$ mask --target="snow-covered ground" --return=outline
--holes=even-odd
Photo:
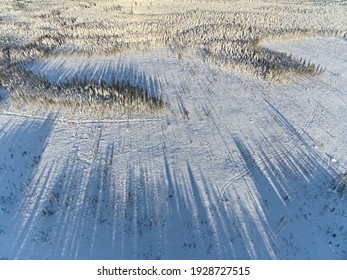
[[[111,74],[126,78],[131,73],[145,73],[149,79],[145,81],[135,77],[133,82],[148,83],[147,88],[153,92],[160,92],[169,106],[161,112],[145,114],[98,116],[87,110],[78,114],[31,104],[18,108],[13,105],[6,89],[1,89],[0,130],[0,258],[9,259],[347,259],[347,206],[346,202],[347,182],[347,114],[345,109],[347,104],[347,39],[327,37],[314,37],[305,39],[266,42],[260,47],[290,54],[327,68],[320,76],[299,76],[284,84],[273,84],[205,62],[194,51],[186,53],[180,58],[168,48],[155,48],[145,51],[132,50],[112,55],[80,56],[73,54],[44,58],[28,66],[35,73],[44,75],[53,81],[66,80],[89,73],[92,78],[108,80]]]

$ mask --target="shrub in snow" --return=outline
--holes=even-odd
[[[112,3],[112,1],[101,0],[96,3],[76,5],[72,3],[53,1],[54,5],[48,6],[46,10],[38,11],[29,3],[27,9],[28,23],[18,21],[3,21],[0,30],[0,43],[2,60],[9,56],[12,62],[50,56],[57,53],[74,52],[89,54],[114,54],[130,49],[144,50],[159,47],[167,47],[178,51],[178,57],[189,51],[198,52],[206,62],[215,64],[271,81],[279,81],[299,74],[320,74],[323,70],[319,66],[284,55],[261,49],[258,45],[267,40],[277,40],[317,35],[330,36],[346,36],[345,9],[339,6],[335,13],[342,15],[330,21],[328,11],[333,8],[329,5],[317,5],[308,3],[304,8],[295,4],[277,5],[263,5],[257,2],[240,7],[237,3],[217,2],[215,6],[200,10],[196,8],[189,10],[195,2],[183,9],[165,13],[145,14],[146,10],[140,8],[142,2],[133,2]],[[314,16],[318,13],[324,13],[322,17]],[[260,12],[252,7],[255,3]],[[159,9],[160,3],[154,6]]]
[[[158,93],[153,94],[148,90],[137,85],[133,85],[128,81],[119,81],[114,77],[110,84],[102,80],[96,81],[85,78],[75,77],[70,80],[63,82],[53,82],[48,80],[45,76],[39,75],[25,68],[26,64],[14,64],[5,72],[3,80],[5,85],[11,92],[11,96],[13,100],[25,102],[36,102],[48,105],[61,105],[65,107],[74,106],[103,107],[112,106],[112,108],[120,108],[126,111],[142,111],[155,112],[164,108],[166,105]]]

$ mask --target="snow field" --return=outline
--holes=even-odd
[[[313,40],[288,42],[270,46],[314,61],[312,49],[331,54],[330,63],[318,62],[328,69],[320,78],[309,77],[284,85],[270,85],[264,82],[207,65],[193,53],[180,60],[164,50],[155,50],[143,53],[131,52],[120,55],[125,65],[131,63],[161,83],[160,88],[172,108],[163,115],[151,118],[90,119],[82,115],[66,117],[62,114],[53,114],[40,109],[33,115],[4,110],[1,115],[2,131],[1,139],[2,193],[1,254],[3,258],[22,259],[252,259],[346,259],[345,192],[336,188],[341,185],[346,164],[344,156],[346,151],[342,104],[346,101],[343,92],[344,78],[343,57],[336,55],[347,46],[344,40],[319,38]],[[58,59],[39,64],[36,70],[50,73],[50,67],[56,70],[54,77],[59,77],[68,68],[76,75],[87,66],[85,60],[63,60],[57,69]],[[92,61],[96,72],[103,72],[105,61],[101,58]],[[334,84],[336,74],[342,75]],[[189,111],[189,118],[185,117],[184,111]]]
[[[0,3],[0,194],[0,259],[346,259],[347,238],[346,219],[346,85],[347,21],[345,1],[283,1],[279,2],[253,1],[154,0],[150,1],[9,1],[5,0]],[[47,104],[45,96],[60,83],[72,86],[62,91],[66,96],[82,92],[79,81],[89,79],[98,92],[103,85],[102,95],[111,90],[107,85],[114,77],[164,100],[166,107],[153,112],[142,103],[136,107],[126,104],[104,108],[105,103],[82,106]],[[16,93],[42,95],[34,102],[14,97]],[[16,66],[20,73],[27,71],[31,78],[16,76]]]

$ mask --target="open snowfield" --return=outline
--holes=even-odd
[[[2,55],[0,74],[4,76],[0,90],[0,259],[347,259],[347,13],[347,1],[191,1],[169,0],[109,1],[96,1],[31,1],[4,1],[0,19],[0,32]],[[30,83],[16,84],[16,77],[5,72],[15,64],[38,77],[44,77],[52,85],[82,79],[109,83],[115,77],[164,100],[165,106],[154,111],[123,109],[118,106],[100,110],[101,104],[72,107],[19,98],[17,92],[33,91]],[[204,19],[217,22],[212,29],[200,29]],[[103,26],[114,26],[114,30],[100,28],[95,17],[99,13]],[[149,36],[141,34],[141,28],[153,26]],[[98,32],[111,32],[113,37],[98,37]],[[48,43],[41,40],[45,34],[54,34]],[[72,26],[87,26],[75,34]],[[222,25],[225,17],[235,28]],[[53,20],[44,18],[46,14],[59,15]],[[66,39],[57,44],[60,34]],[[203,39],[204,34],[212,34],[211,38]],[[14,32],[19,25],[23,27],[18,33]],[[119,18],[109,17],[112,12]]]

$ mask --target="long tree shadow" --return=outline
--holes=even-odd
[[[218,197],[216,191],[197,166],[190,163],[176,165],[168,159],[166,153],[154,160],[150,158],[140,158],[126,153],[126,160],[118,155],[115,146],[115,141],[102,142],[101,131],[96,140],[96,156],[92,165],[84,164],[72,153],[66,158],[43,167],[37,175],[37,185],[31,196],[22,203],[27,212],[22,231],[12,238],[9,258],[26,259],[30,258],[35,259],[217,259],[249,258],[244,242],[237,242],[238,235],[237,225],[226,208],[220,208],[215,222],[211,227],[210,218],[211,210]]]
[[[1,254],[6,258],[31,259],[230,259],[341,258],[343,251],[345,228],[334,224],[343,219],[337,205],[326,209],[323,204],[330,201],[326,189],[334,190],[337,183],[335,170],[328,166],[324,160],[298,135],[282,114],[283,121],[278,123],[284,130],[295,145],[291,147],[267,142],[254,153],[250,143],[234,134],[235,156],[239,156],[239,165],[243,175],[229,184],[222,196],[206,171],[201,169],[199,162],[184,160],[188,150],[182,150],[184,157],[166,148],[158,137],[150,138],[152,134],[148,134],[148,143],[135,147],[131,134],[119,135],[121,131],[133,124],[119,124],[118,130],[112,129],[113,140],[102,128],[89,139],[91,146],[86,146],[78,140],[70,152],[56,160],[49,159],[34,172],[27,175],[36,179],[28,194],[22,196],[16,204],[20,210],[11,216],[15,222],[14,230],[21,229],[14,233],[10,230],[5,233],[12,236],[0,239],[10,245],[1,248]],[[34,134],[49,135],[49,123],[32,130]],[[10,138],[1,138],[3,144],[21,135],[13,131]],[[11,156],[5,148],[1,148],[8,161]],[[329,241],[325,231],[329,231],[335,240]],[[10,122],[4,127],[4,131],[11,131]],[[2,175],[1,181],[10,179],[9,175]],[[83,152],[90,152],[90,157],[82,156]],[[330,248],[340,245],[335,250],[336,254]]]
[[[28,211],[34,210],[33,205],[27,203],[38,189],[33,183],[33,179],[39,168],[48,141],[54,126],[54,116],[50,115],[46,120],[29,120],[25,119],[16,121],[10,120],[0,129],[0,214],[0,244],[0,256],[7,258],[15,258],[10,252],[19,250],[24,237],[22,233],[26,231],[30,226],[32,216],[28,215]],[[14,244],[9,240],[14,237],[19,243]]]
[[[251,203],[246,204],[239,202],[235,199],[236,195],[233,189],[230,190],[228,196],[245,208],[243,212],[249,215],[240,215],[245,223],[245,229],[249,231],[259,228],[264,228],[260,241],[253,234],[248,241],[251,246],[254,242],[258,247],[260,242],[267,242],[273,249],[273,256],[277,258],[320,259],[336,259],[343,258],[343,252],[332,248],[331,242],[326,241],[327,235],[325,231],[335,223],[333,218],[329,224],[325,217],[334,217],[335,207],[332,207],[332,212],[323,211],[332,195],[331,193],[339,183],[338,174],[334,167],[328,164],[324,158],[313,149],[313,145],[306,142],[304,138],[285,117],[275,108],[271,105],[271,110],[278,117],[278,124],[288,136],[293,146],[280,145],[274,146],[268,141],[265,151],[261,146],[257,155],[251,152],[251,148],[238,136],[233,137],[239,154],[247,174],[244,179],[247,189],[243,193],[244,199],[248,198]],[[263,258],[260,252],[253,251],[252,258]],[[258,226],[253,225],[254,221],[259,221]],[[337,200],[331,199],[332,202]]]

